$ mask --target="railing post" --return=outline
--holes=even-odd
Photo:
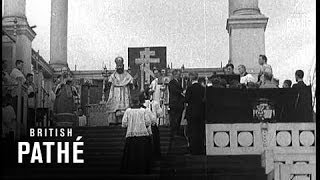
[[[21,123],[23,126],[22,115],[21,117],[22,112],[21,114],[22,108],[21,110],[22,96],[22,84],[19,80],[18,82],[17,91],[17,113],[16,111],[17,115],[17,123],[19,128],[17,133],[16,135],[17,139],[20,135],[21,125],[20,127]]]
[[[24,128],[22,133],[23,135],[27,135],[27,125],[28,109],[28,96],[27,91],[22,91],[23,95],[22,93],[23,97],[23,117],[22,117]]]

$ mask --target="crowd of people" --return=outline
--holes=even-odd
[[[2,60],[2,109],[1,138],[8,140],[16,140],[20,138],[20,134],[22,126],[22,119],[20,123],[17,118],[18,116],[18,84],[26,87],[27,99],[21,96],[21,117],[23,117],[23,103],[26,99],[27,103],[27,121],[26,128],[41,126],[43,126],[47,118],[47,125],[53,125],[54,123],[55,106],[56,98],[59,95],[62,88],[65,84],[71,84],[71,79],[66,78],[62,81],[62,76],[57,77],[54,82],[54,86],[47,92],[41,87],[37,86],[34,79],[34,75],[30,73],[24,74],[23,72],[24,62],[21,60],[16,60],[15,66],[9,74],[6,70],[7,68],[7,62],[4,60]],[[43,99],[40,101],[38,96],[40,88],[44,91],[45,96],[47,96],[47,110],[43,111],[37,102],[41,102]],[[83,113],[83,109],[79,108],[73,112],[79,117],[79,125],[82,126],[86,125],[86,117]],[[78,95],[76,89],[72,86],[71,90],[73,97]]]
[[[126,141],[122,162],[122,172],[127,173],[148,173],[153,160],[157,160],[161,157],[160,144],[159,125],[170,125],[171,134],[171,138],[175,138],[176,136],[185,137],[191,154],[196,155],[205,154],[205,128],[204,115],[205,95],[206,87],[227,88],[279,88],[279,80],[273,77],[272,67],[267,62],[267,57],[264,55],[260,55],[258,61],[260,68],[257,80],[254,75],[248,73],[245,65],[239,65],[238,70],[239,74],[235,74],[233,64],[229,63],[223,68],[225,76],[219,76],[214,71],[212,76],[208,78],[198,76],[197,72],[190,72],[187,77],[182,77],[182,71],[178,69],[173,70],[170,79],[166,79],[162,70],[153,69],[154,78],[149,87],[137,95],[131,97],[130,108],[126,109],[123,115],[121,123],[123,127],[127,128]],[[37,93],[39,93],[39,88],[35,86],[33,73],[24,74],[22,69],[24,64],[22,60],[17,60],[10,74],[2,69],[2,85],[7,88],[3,92],[1,133],[3,138],[17,139],[21,122],[17,121],[17,103],[18,95],[17,88],[13,88],[19,83],[27,86],[27,103],[28,107],[27,128],[37,126],[37,121],[35,115],[37,107]],[[74,105],[73,98],[77,93],[70,78],[60,76],[55,80],[54,85],[48,93],[49,99],[49,119],[54,116],[59,109],[65,111],[66,107],[62,105],[69,101]],[[303,81],[304,73],[302,70],[297,70],[295,74],[296,82],[293,86],[291,80],[284,80],[282,88],[299,88],[307,86]],[[70,112],[78,117],[78,125],[84,126],[88,123],[82,109],[74,106],[67,106],[71,108]],[[167,110],[169,114],[169,121],[165,122],[167,118],[164,118]],[[167,95],[168,106],[166,109],[164,100]],[[2,67],[6,70],[6,62],[2,60]],[[222,78],[229,76],[241,77],[239,78]],[[62,98],[62,94],[66,94]]]
[[[170,82],[168,83],[169,101],[169,120],[172,139],[178,136],[187,138],[186,139],[190,154],[195,155],[200,155],[205,153],[205,122],[204,118],[205,102],[205,95],[206,87],[227,88],[279,88],[279,80],[273,77],[272,67],[267,62],[267,57],[264,55],[260,55],[258,61],[260,69],[257,79],[253,75],[248,73],[245,65],[239,65],[238,68],[240,78],[239,81],[235,79],[226,79],[214,73],[210,78],[201,77],[195,72],[190,72],[187,77],[182,77],[182,72],[178,69],[173,70]],[[123,173],[148,173],[152,160],[161,156],[160,150],[159,133],[157,119],[164,113],[159,105],[159,93],[161,92],[157,86],[159,80],[157,68],[154,70],[155,78],[149,87],[140,96],[140,98],[132,97],[132,106],[125,111],[122,121],[122,126],[127,128],[126,143],[123,156],[121,169]],[[304,73],[301,69],[295,72],[296,84],[292,84],[291,80],[285,80],[281,88],[296,88],[307,87],[303,81]],[[234,71],[234,65],[229,63],[223,68],[225,77],[229,75],[236,75]]]
[[[238,68],[240,78],[239,82],[236,78],[232,79],[227,78],[228,75],[236,75],[234,71],[234,64],[229,63],[223,68],[225,76],[218,76],[215,72],[210,78],[198,77],[197,72],[190,72],[188,77],[181,78],[181,70],[174,70],[172,73],[172,79],[169,84],[169,109],[171,132],[172,136],[179,136],[184,135],[187,139],[191,154],[204,154],[204,141],[204,119],[202,116],[204,113],[204,104],[205,100],[204,94],[206,87],[227,88],[279,88],[279,80],[273,77],[272,67],[267,62],[267,57],[264,55],[259,55],[258,62],[260,66],[260,70],[257,79],[253,75],[248,73],[245,65],[239,65]],[[283,83],[282,88],[295,88],[306,87],[306,85],[303,81],[304,73],[302,70],[297,70],[295,73],[296,84],[292,84],[291,80],[285,80]],[[184,127],[183,133],[181,133],[180,126]],[[186,84],[186,87],[183,87],[182,84]]]

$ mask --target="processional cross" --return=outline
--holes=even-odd
[[[135,60],[135,64],[140,64],[141,80],[141,90],[144,90],[144,85],[145,83],[150,84],[150,76],[154,76],[152,71],[150,69],[150,63],[160,63],[160,58],[152,58],[149,56],[155,56],[155,51],[150,51],[150,48],[145,48],[145,50],[144,51],[140,51],[140,58],[136,58]]]

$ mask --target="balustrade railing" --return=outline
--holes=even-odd
[[[252,123],[230,124],[206,124],[206,154],[210,156],[213,155],[261,155],[261,164],[265,169],[265,173],[268,174],[269,179],[276,180],[286,179],[287,177],[306,178],[312,179],[315,178],[316,148],[316,124],[312,122],[308,123]]]
[[[27,86],[18,81],[17,83],[3,84],[2,86],[3,94],[11,94],[12,96],[12,102],[16,115],[17,124],[15,137],[17,138],[15,139],[20,139],[21,137],[26,135],[27,131],[27,102],[28,98],[27,91]]]

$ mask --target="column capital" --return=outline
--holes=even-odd
[[[55,73],[59,73],[63,71],[63,69],[67,68],[67,71],[70,71],[70,67],[69,69],[68,64],[53,63],[50,63],[50,67],[53,68]]]
[[[8,34],[14,37],[17,35],[23,35],[27,36],[30,41],[33,41],[36,35],[35,31],[30,27],[28,23],[26,18],[20,17],[16,17],[13,16],[9,17],[4,17],[2,20],[2,25],[3,29],[5,29]]]

